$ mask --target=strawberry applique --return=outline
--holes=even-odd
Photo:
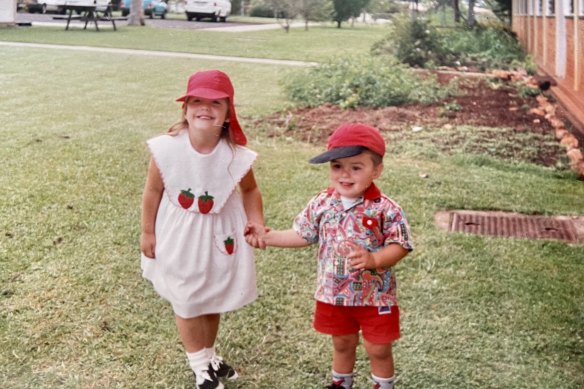
[[[178,201],[181,206],[185,209],[188,209],[194,202],[194,195],[191,191],[191,188],[190,188],[186,190],[181,190],[181,192],[178,197]]]
[[[224,243],[225,248],[226,252],[230,255],[233,254],[234,250],[234,239],[229,236],[223,243]]]
[[[214,205],[213,196],[209,195],[207,191],[205,191],[205,194],[198,197],[198,204],[199,212],[203,214],[205,214],[209,213],[213,206]]]

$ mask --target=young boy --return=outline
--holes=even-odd
[[[293,229],[281,231],[267,229],[261,240],[261,246],[293,248],[319,243],[319,250],[314,328],[318,331],[332,336],[333,351],[332,382],[327,389],[352,388],[357,347],[361,330],[370,363],[372,377],[375,383],[374,388],[389,389],[394,387],[394,368],[391,344],[400,337],[399,312],[396,297],[396,280],[393,267],[413,249],[409,225],[400,206],[381,192],[373,181],[381,176],[383,168],[382,160],[385,153],[385,142],[378,130],[363,124],[345,124],[336,129],[329,139],[326,152],[311,159],[311,164],[330,162],[330,187],[316,195],[294,220]],[[260,227],[248,226],[257,231]]]

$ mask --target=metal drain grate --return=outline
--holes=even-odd
[[[437,214],[437,223],[450,232],[459,232],[473,234],[503,237],[513,237],[529,239],[548,239],[569,242],[584,242],[582,227],[584,223],[584,218],[531,216],[513,213],[493,212],[452,211]]]

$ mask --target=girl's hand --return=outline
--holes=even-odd
[[[140,243],[140,247],[142,252],[146,257],[150,258],[155,259],[155,254],[156,238],[154,233],[143,233],[141,234]]]
[[[375,260],[373,254],[368,251],[360,246],[356,244],[351,242],[346,242],[351,246],[351,250],[347,257],[349,260],[349,264],[353,270],[374,269],[378,267]]]
[[[264,236],[270,229],[258,223],[254,222],[248,222],[245,228],[244,233],[246,241],[248,244],[255,248],[265,249],[266,245],[264,241]]]

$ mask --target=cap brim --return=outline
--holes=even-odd
[[[344,147],[340,147],[334,148],[313,158],[309,160],[309,163],[316,164],[328,162],[332,160],[343,158],[351,157],[362,153],[362,152],[367,150],[367,148],[360,146],[348,146]]]
[[[207,99],[216,99],[229,98],[229,94],[224,92],[212,89],[206,88],[198,88],[188,92],[188,94],[186,94],[177,99],[176,101],[185,101],[189,97],[197,97]]]

